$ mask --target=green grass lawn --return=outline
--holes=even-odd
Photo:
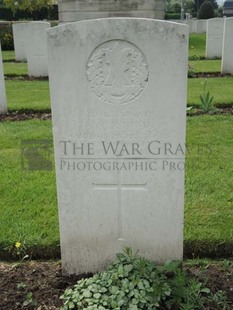
[[[191,34],[189,38],[189,57],[193,57],[196,58],[196,56],[201,58],[205,57],[206,38],[206,34]]]
[[[210,95],[214,96],[214,101],[213,99],[214,104],[233,104],[233,78],[231,77],[227,77],[223,78],[208,78],[207,81],[207,85],[206,90],[210,91]],[[191,105],[198,105],[200,101],[200,96],[203,92],[204,83],[205,79],[203,78],[190,78],[192,79],[188,79],[188,104]]]
[[[26,75],[28,74],[27,63],[21,63],[9,62],[5,62],[3,63],[4,73],[6,75]]]
[[[54,242],[58,243],[58,225],[57,206],[55,184],[55,176],[54,171],[38,171],[30,172],[21,170],[21,151],[20,147],[22,139],[47,139],[51,138],[51,122],[35,120],[34,121],[18,122],[5,122],[0,124],[0,168],[1,180],[0,193],[1,197],[0,206],[0,244],[3,246],[9,245],[17,241],[24,242],[28,245],[40,246],[53,244]]]
[[[195,242],[197,248],[202,241],[208,246],[208,242],[219,244],[226,242],[233,242],[233,191],[233,167],[231,162],[233,155],[233,137],[232,133],[233,127],[233,116],[204,116],[200,117],[189,117],[187,123],[187,143],[189,151],[187,158],[185,208],[185,242]],[[0,191],[1,198],[0,203],[0,248],[6,248],[18,241],[38,249],[42,246],[59,244],[58,223],[57,206],[54,171],[22,171],[21,166],[21,152],[20,145],[22,139],[52,139],[51,121],[32,120],[20,122],[0,122],[0,178],[1,182]]]
[[[2,51],[2,57],[3,61],[14,61],[15,59],[15,55],[14,51]]]
[[[33,110],[44,110],[50,108],[49,87],[48,81],[40,81],[6,80],[6,90],[8,105],[9,110],[22,110],[26,109]]]
[[[233,116],[204,116],[200,117],[188,118],[187,123],[187,146],[191,145],[190,154],[187,154],[187,162],[186,181],[185,188],[186,192],[185,199],[185,239],[188,240],[228,240],[233,242],[233,181],[233,167],[232,163],[233,153]]]
[[[195,61],[189,61],[189,71],[193,71],[195,73],[214,73],[218,72],[218,74],[221,70],[221,60],[199,60]]]
[[[6,80],[6,88],[8,104],[8,108],[11,110],[23,110],[27,109],[32,110],[45,110],[50,108],[50,104],[49,87],[48,81],[33,81],[11,80]],[[229,105],[233,104],[233,78],[226,77],[224,78],[209,78],[207,84],[207,88],[214,97],[214,103],[217,104],[229,104]],[[203,92],[205,78],[192,78],[188,80],[188,100],[187,98],[188,105],[199,105],[200,98],[199,97]]]

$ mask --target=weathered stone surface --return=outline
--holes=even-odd
[[[223,41],[223,48],[222,57],[221,72],[224,73],[228,73],[233,74],[233,38],[232,40],[233,32],[233,17],[229,17],[231,18],[225,18],[224,28]]]
[[[29,76],[39,77],[40,76],[48,76],[47,52],[46,35],[46,30],[52,26],[49,22],[36,21],[32,22],[26,24],[27,29],[26,30],[27,35],[26,44],[27,55],[28,71]]]
[[[26,35],[27,23],[14,23],[12,27],[13,29],[14,48],[15,54],[15,60],[18,61],[25,61],[27,60],[26,45],[27,33]]]
[[[80,273],[100,270],[115,259],[115,254],[126,246],[130,246],[148,258],[161,263],[167,259],[182,259],[183,247],[184,152],[186,107],[188,26],[162,21],[144,19],[114,18],[77,22],[53,28],[48,31],[49,73],[52,107],[60,229],[62,264],[64,273]]]
[[[206,58],[221,58],[222,56],[223,37],[224,19],[225,18],[215,18],[207,20],[207,27],[206,46]]]
[[[186,21],[186,23],[189,27],[189,33],[196,33],[197,29],[197,20],[195,19],[190,19]]]
[[[206,33],[207,24],[207,20],[205,20],[197,19],[196,22],[196,31],[195,33],[199,34]]]
[[[3,114],[7,112],[7,102],[6,98],[5,83],[4,77],[3,66],[2,58],[1,43],[0,46],[0,113]]]
[[[185,20],[170,20],[170,21],[187,25],[189,26],[189,33],[194,33],[201,34],[206,32],[206,22],[207,20],[188,19],[187,20],[183,19]]]

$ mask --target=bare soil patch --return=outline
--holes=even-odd
[[[28,112],[21,112],[23,113],[17,112],[9,113],[0,115],[0,122],[3,121],[22,121],[34,119],[42,120],[46,120],[51,119],[51,112],[44,112],[30,111]]]
[[[43,262],[33,261],[20,263],[0,263],[0,310],[7,310],[23,309],[36,310],[49,310],[58,309],[62,304],[59,298],[66,288],[73,286],[80,278],[89,276],[91,275],[67,276],[62,276],[60,262],[54,261]],[[194,276],[204,283],[207,280],[206,286],[210,288],[213,293],[219,290],[226,290],[230,309],[233,309],[233,263],[228,261],[224,263],[199,264],[192,266],[184,263],[184,267],[190,276]]]
[[[232,77],[232,74],[225,73],[225,75],[223,72],[223,74],[219,72],[211,72],[207,73],[203,72],[204,73],[191,73],[189,74],[189,78],[212,78],[227,77]]]

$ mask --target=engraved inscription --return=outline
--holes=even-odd
[[[149,75],[149,68],[145,56],[134,44],[121,40],[111,40],[102,44],[93,51],[88,60],[86,68],[86,75],[89,82],[94,93],[104,101],[111,104],[125,104],[134,100],[142,93],[148,81]]]

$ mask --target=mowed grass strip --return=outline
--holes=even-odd
[[[40,81],[18,80],[6,80],[6,92],[8,104],[8,110],[42,110],[50,109],[49,85],[48,81]]]
[[[204,116],[200,117],[187,118],[187,150],[185,193],[185,241],[192,240],[200,241],[207,240],[211,242],[216,241],[228,241],[233,243],[233,181],[233,167],[232,163],[233,153],[233,116]]]
[[[194,242],[196,249],[204,244],[206,252],[211,251],[213,244],[227,244],[233,242],[233,230],[232,226],[233,220],[233,167],[231,162],[233,155],[233,137],[232,133],[233,127],[233,116],[204,116],[200,117],[189,117],[187,121],[187,160],[185,196],[185,243]],[[0,248],[4,253],[17,241],[24,242],[28,248],[34,248],[35,251],[43,247],[48,247],[59,244],[57,205],[55,183],[55,171],[23,171],[21,167],[21,139],[52,139],[51,121],[30,120],[19,122],[0,122],[0,193],[1,197],[0,206]]]
[[[223,105],[227,105],[231,106],[233,103],[233,78],[231,77],[224,77],[219,78],[208,78],[207,81],[206,87],[206,91],[209,91],[211,96],[214,96],[213,103],[216,104]],[[190,78],[192,79],[188,79],[188,105],[199,105],[200,103],[200,95],[203,94],[204,90],[204,83],[206,79],[204,78]]]
[[[199,73],[220,73],[221,69],[221,60],[199,60],[195,61],[189,61],[189,70],[190,72]]]
[[[4,75],[13,76],[17,76],[26,75],[28,74],[27,63],[20,62],[22,63],[16,62],[18,63],[12,62],[4,62],[3,65],[4,71]]]
[[[206,39],[206,34],[191,34],[189,37],[189,57],[194,58],[198,57],[205,58]]]
[[[9,110],[45,110],[50,109],[50,104],[49,85],[48,81],[36,81],[6,80],[6,90]],[[208,78],[207,83],[206,90],[209,91],[211,96],[214,96],[213,104],[226,105],[232,106],[233,102],[233,77],[226,77],[224,78]],[[192,78],[188,80],[188,96],[187,101],[188,105],[192,105],[197,106],[200,104],[200,94],[203,94],[205,78]]]
[[[15,52],[13,51],[2,51],[2,57],[3,61],[15,61]]]
[[[28,246],[43,246],[58,243],[58,220],[54,170],[50,171],[30,171],[22,170],[22,162],[25,158],[21,153],[21,140],[25,140],[52,139],[51,128],[51,122],[35,120],[24,122],[5,122],[0,124],[0,183],[1,181],[0,192],[1,197],[0,204],[0,245],[3,247],[11,245],[18,241],[24,243]]]

